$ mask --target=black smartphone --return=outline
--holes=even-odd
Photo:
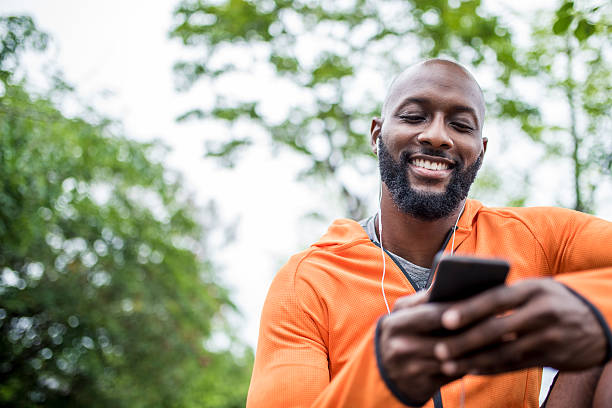
[[[510,268],[509,263],[502,259],[451,255],[440,253],[434,259],[433,283],[430,289],[429,302],[445,302],[462,300],[499,285],[503,285]]]

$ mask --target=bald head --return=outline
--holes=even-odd
[[[468,70],[461,65],[452,61],[441,59],[429,59],[407,68],[394,79],[385,98],[381,114],[383,120],[392,112],[394,107],[408,94],[423,93],[436,93],[440,95],[444,95],[451,92],[461,94],[472,106],[478,117],[480,127],[484,119],[485,106],[482,90],[475,79]]]

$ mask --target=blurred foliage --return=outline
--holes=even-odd
[[[0,29],[0,80],[6,82],[17,67],[21,53],[27,49],[42,51],[47,47],[48,37],[44,32],[37,30],[33,21],[29,16],[9,16],[7,17],[2,17]]]
[[[539,13],[531,36],[533,43],[525,52],[527,64],[534,86],[542,88],[541,104],[563,113],[552,119],[545,119],[540,111],[522,117],[521,125],[526,134],[535,142],[545,147],[548,156],[570,158],[572,165],[574,190],[572,207],[577,210],[591,212],[595,210],[594,193],[600,187],[612,188],[612,75],[612,4],[592,1],[582,1],[576,4],[571,1],[563,1],[555,12]],[[566,123],[559,123],[558,117],[566,117]]]
[[[202,225],[215,219],[214,210],[203,213],[192,204],[179,179],[162,165],[165,148],[157,143],[139,143],[113,134],[110,120],[95,122],[64,116],[49,98],[28,92],[26,82],[13,80],[12,73],[19,63],[18,54],[33,45],[35,49],[44,49],[46,36],[38,31],[29,17],[0,17],[0,73],[0,262],[0,406],[21,407],[243,407],[252,363],[252,351],[232,337],[227,317],[236,311],[225,289],[220,286],[206,247],[208,229]],[[218,347],[211,338],[227,336],[229,347]]]
[[[276,120],[262,111],[262,94],[252,100],[236,97],[236,92],[228,87],[217,87],[215,106],[193,110],[181,118],[213,119],[227,122],[231,129],[226,137],[207,142],[207,156],[237,159],[236,151],[253,143],[252,135],[242,134],[237,124],[247,122],[262,129],[277,146],[284,146],[309,158],[310,165],[301,175],[336,181],[350,216],[357,218],[365,216],[365,199],[357,195],[340,176],[348,171],[357,177],[373,170],[373,162],[364,166],[359,162],[371,155],[368,133],[371,118],[379,114],[385,86],[401,69],[423,57],[444,56],[475,66],[496,61],[498,68],[496,75],[502,83],[508,83],[512,73],[523,68],[515,59],[511,35],[499,18],[483,11],[479,0],[378,1],[358,0],[337,2],[304,0],[233,0],[217,1],[183,0],[175,11],[177,22],[170,35],[198,52],[197,58],[177,63],[175,67],[181,89],[186,89],[201,80],[219,84],[238,72],[252,72],[255,67],[263,67],[302,91],[303,98],[283,100],[287,113],[282,120]]]
[[[534,39],[539,42],[531,48],[517,48],[507,16],[494,15],[478,0],[388,0],[380,1],[358,0],[327,1],[315,0],[182,0],[175,11],[175,24],[169,35],[194,52],[175,65],[179,89],[188,89],[198,83],[205,84],[214,90],[213,102],[185,113],[179,120],[198,119],[227,123],[227,133],[206,138],[206,156],[220,159],[225,166],[232,166],[239,157],[239,152],[254,143],[258,134],[265,134],[275,147],[285,147],[308,158],[309,165],[301,175],[335,183],[351,217],[364,217],[365,200],[350,187],[349,178],[356,179],[374,169],[368,135],[371,118],[379,114],[385,88],[393,76],[409,65],[424,57],[445,57],[454,59],[493,79],[494,85],[484,90],[489,110],[496,121],[514,121],[534,141],[541,141],[554,127],[544,125],[539,104],[527,101],[514,83],[525,78],[544,77],[547,56],[560,52],[568,37],[574,52],[609,41],[609,24],[603,18],[605,8],[577,8],[570,2],[561,3],[553,21],[539,14],[534,24],[549,24],[535,30]],[[610,82],[606,83],[606,64],[600,55],[601,67],[597,67],[596,58],[587,57],[589,69],[599,69],[591,84],[577,82],[572,72],[563,86],[571,84],[574,94],[584,92],[584,117],[593,127],[606,113],[593,113],[592,107],[603,108]],[[609,152],[604,149],[602,159],[592,164],[586,154],[571,155],[566,151],[552,149],[553,143],[545,145],[552,154],[578,161],[577,168],[587,167],[596,175],[601,173]],[[272,94],[289,95],[279,104],[285,113],[280,120],[270,113],[268,95],[256,85],[266,80],[271,87],[281,84]],[[488,178],[479,188],[503,189],[503,185]],[[551,77],[547,77],[551,89],[562,85]],[[247,75],[250,81],[234,85],[240,75]],[[525,202],[526,196],[509,198],[516,204]],[[587,143],[580,149],[592,151],[591,145]],[[525,20],[534,16],[514,16]],[[581,183],[579,190],[591,188]],[[549,42],[553,48],[544,49]],[[591,207],[576,206],[583,210]]]

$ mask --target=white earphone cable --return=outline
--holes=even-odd
[[[383,297],[387,312],[389,315],[391,314],[389,305],[386,296],[384,286],[384,281],[386,270],[386,260],[383,246],[382,223],[382,212],[381,208],[382,194],[382,180],[380,186],[380,192],[378,214],[379,238],[383,268],[381,282],[381,289]]]
[[[455,237],[455,233],[457,229],[458,222],[460,218],[463,213],[464,209],[465,209],[466,201],[464,201],[461,211],[460,211],[453,228],[452,241],[450,255],[453,255],[454,253]]]

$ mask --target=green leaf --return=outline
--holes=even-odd
[[[559,35],[565,33],[573,20],[574,16],[572,15],[563,15],[559,17],[558,17],[553,26],[553,30],[554,34]]]
[[[596,26],[585,19],[581,19],[578,24],[574,32],[575,37],[581,42],[583,42],[596,32]]]
[[[276,68],[277,72],[281,73],[285,72],[296,73],[298,72],[300,66],[299,62],[297,58],[291,57],[281,56],[276,54],[270,55],[270,61]]]
[[[213,147],[212,144],[207,144],[207,151],[206,156],[211,157],[223,157],[228,156],[235,153],[238,149],[250,145],[252,142],[248,139],[235,139],[223,144],[219,147]]]
[[[206,117],[207,116],[203,110],[199,109],[192,109],[177,117],[176,120],[178,122],[182,122],[195,119],[202,119]]]
[[[574,6],[574,2],[572,1],[568,1],[570,2],[565,2],[557,11],[556,13],[558,16],[572,14]]]

